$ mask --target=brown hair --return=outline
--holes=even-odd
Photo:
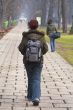
[[[30,22],[28,22],[28,25],[30,29],[37,29],[38,27],[38,21],[36,20],[30,20]]]

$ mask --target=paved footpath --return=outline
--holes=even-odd
[[[1,40],[0,41],[0,110],[73,110],[73,67],[68,64],[62,57],[55,52],[55,53],[48,52],[45,56],[44,59],[44,65],[41,78],[41,94],[42,92],[41,98],[41,102],[39,106],[38,107],[34,107],[32,104],[32,102],[28,102],[26,98],[27,92],[27,77],[25,69],[23,65],[22,59],[22,55],[20,53],[17,48],[19,44],[22,37],[21,32],[22,34],[23,30],[27,30],[26,27],[25,23],[24,26],[19,24],[18,26],[13,29]]]

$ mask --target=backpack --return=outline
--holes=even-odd
[[[37,39],[29,39],[27,42],[26,46],[26,50],[25,55],[26,61],[31,62],[40,62],[41,60],[42,52],[41,45],[41,41]]]

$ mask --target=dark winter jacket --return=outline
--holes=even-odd
[[[57,32],[57,31],[56,27],[52,24],[48,24],[47,29],[47,33],[46,31],[47,35],[49,35],[50,38],[50,35],[56,32]]]
[[[18,47],[19,50],[24,57],[23,59],[23,63],[27,63],[26,62],[25,54],[26,46],[28,39],[32,38],[32,39],[36,38],[41,40],[40,41],[42,42],[42,55],[43,53],[42,57],[41,62],[43,62],[43,55],[46,54],[47,50],[48,52],[48,47],[45,40],[44,35],[44,33],[42,32],[40,32],[36,30],[29,30],[28,32],[24,32],[22,33],[23,37],[21,42]]]

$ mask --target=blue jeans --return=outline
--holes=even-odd
[[[37,98],[40,99],[41,91],[40,87],[41,77],[41,73],[43,65],[44,64],[38,63],[27,63],[26,65],[25,63],[26,72],[27,70],[28,84],[28,88],[27,97],[28,99],[33,101]]]
[[[50,38],[50,40],[51,52],[54,52],[55,50],[55,39],[54,38]]]

